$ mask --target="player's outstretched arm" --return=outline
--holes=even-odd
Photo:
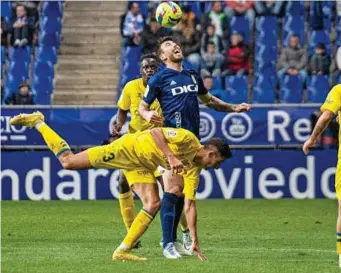
[[[118,108],[118,111],[116,115],[116,120],[113,125],[113,129],[111,133],[112,133],[113,136],[118,136],[121,130],[127,119],[127,116],[129,111],[124,110],[120,108]]]
[[[150,110],[150,105],[147,103],[143,101],[142,100],[139,106],[139,113],[143,119],[147,120],[148,122],[153,123],[159,125],[163,125],[163,119],[156,111],[152,110]]]
[[[207,259],[203,253],[201,251],[199,246],[197,230],[197,216],[196,201],[194,200],[190,200],[186,198],[185,201],[185,205],[184,209],[187,222],[189,230],[190,230],[192,241],[192,252],[196,253],[199,259],[203,261]]]
[[[229,104],[212,95],[208,93],[204,95],[199,95],[199,98],[202,102],[204,104],[208,107],[217,110],[215,111],[226,112],[236,112],[238,113],[248,111],[252,108],[251,107],[250,105],[246,103],[238,104],[240,105],[235,105]]]
[[[309,148],[314,146],[316,142],[318,137],[323,133],[333,118],[334,117],[334,113],[332,111],[326,110],[325,110],[319,118],[312,133],[310,137],[304,144],[302,148],[303,152],[306,154],[310,153],[309,152]]]
[[[176,157],[169,147],[166,139],[164,136],[161,128],[154,128],[150,130],[150,132],[156,145],[166,157],[171,168],[172,174],[177,174],[182,172],[186,172],[185,167],[182,162],[178,159]]]

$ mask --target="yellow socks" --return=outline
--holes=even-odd
[[[70,149],[69,145],[55,132],[45,123],[40,123],[42,124],[37,124],[36,128],[41,134],[50,150],[58,157],[64,152],[69,151]]]
[[[131,249],[134,244],[144,233],[148,228],[150,224],[153,220],[153,216],[152,216],[147,212],[145,210],[141,209],[141,210],[133,222],[126,236],[123,241],[123,244],[126,248]]]
[[[341,255],[341,232],[337,232],[336,234],[337,238],[336,248],[337,250],[337,254],[340,255]]]
[[[128,192],[121,194],[119,194],[119,201],[121,213],[123,220],[127,230],[129,230],[135,218],[135,209],[132,191],[130,189]]]
[[[186,219],[184,212],[182,212],[180,220],[180,223],[181,229],[183,232],[188,231],[188,227]]]

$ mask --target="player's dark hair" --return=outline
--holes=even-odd
[[[156,59],[154,60],[158,61],[156,56],[155,53],[149,53],[142,55],[140,58],[139,62],[142,63],[143,60],[148,59]]]
[[[158,41],[157,57],[160,59],[160,55],[162,54],[161,46],[164,42],[169,41],[171,41],[178,44],[176,40],[171,36],[163,36],[165,37],[161,37]]]
[[[220,154],[225,158],[231,158],[232,156],[231,150],[228,144],[221,138],[212,138],[207,142],[205,146],[215,146]]]

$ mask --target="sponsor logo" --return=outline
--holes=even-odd
[[[170,84],[170,85],[174,85],[177,84],[173,79]]]
[[[249,138],[252,132],[253,128],[253,124],[251,119],[247,114],[243,113],[233,113],[226,115],[222,121],[222,131],[224,135],[227,139],[231,141],[238,142],[244,141]]]
[[[180,86],[176,87],[171,89],[173,96],[176,96],[184,93],[193,92],[198,92],[198,85],[194,84],[190,84],[192,85]]]
[[[200,139],[203,143],[204,142],[208,140],[214,136],[216,132],[216,123],[213,117],[209,114],[201,111],[200,114],[200,129],[199,131]]]
[[[14,141],[25,141],[27,140],[27,136],[25,134],[27,127],[18,126],[10,125],[9,121],[11,118],[11,116],[2,116],[0,117],[1,125],[0,132],[1,136],[0,138],[2,142],[9,141],[9,140]]]
[[[173,137],[177,136],[177,132],[174,130],[167,130],[167,132],[166,133],[168,137]]]

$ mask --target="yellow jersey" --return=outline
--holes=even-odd
[[[324,103],[321,107],[321,112],[328,110],[334,113],[339,115],[340,118],[341,116],[341,84],[338,84],[333,87],[328,94],[328,95]],[[341,128],[340,126],[339,135],[339,143],[341,143]],[[341,155],[341,151],[339,148],[339,158]]]
[[[134,170],[141,174],[151,174],[160,166],[169,170],[168,160],[157,146],[149,130],[138,132],[134,134],[127,134],[107,145],[94,147],[87,150],[90,162],[94,168],[121,169],[129,171]],[[196,136],[191,132],[185,129],[165,128],[161,128],[162,132],[168,143],[169,148],[175,155],[185,166],[187,170],[187,174],[181,174],[184,179],[185,191],[185,196],[190,199],[194,199],[199,182],[201,167],[196,165],[194,161],[195,154],[202,148],[202,146]],[[153,183],[153,175],[151,179]]]
[[[129,126],[128,133],[134,133],[138,131],[143,131],[155,127],[155,125],[144,120],[140,115],[138,111],[139,105],[141,103],[146,87],[144,86],[142,78],[138,78],[127,83],[124,88],[118,102],[118,107],[125,111],[130,111],[131,116],[131,120]],[[162,116],[162,111],[159,103],[156,99],[149,108],[155,111]]]

